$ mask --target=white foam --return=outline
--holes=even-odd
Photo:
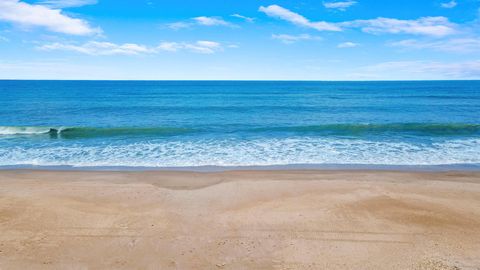
[[[45,134],[50,132],[50,128],[46,127],[18,127],[0,126],[0,135],[26,135],[41,134]]]
[[[256,166],[302,164],[356,164],[379,165],[436,165],[459,164],[480,164],[480,139],[461,139],[429,144],[398,142],[387,142],[350,139],[316,138],[304,138],[274,139],[260,139],[243,141],[231,139],[213,140],[202,139],[189,141],[162,141],[122,144],[101,144],[90,146],[75,144],[68,145],[50,144],[34,147],[12,146],[0,148],[0,166],[23,165],[61,166],[65,165],[85,167],[94,166],[161,167],[220,166]]]

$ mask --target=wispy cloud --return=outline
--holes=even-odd
[[[353,48],[359,46],[359,44],[358,43],[350,42],[344,42],[339,44],[338,43],[337,48]]]
[[[410,34],[440,37],[446,36],[455,33],[457,25],[451,22],[445,17],[424,17],[413,20],[404,20],[392,18],[380,18],[365,20],[357,20],[335,23],[322,21],[314,22],[297,13],[296,13],[277,5],[272,5],[267,7],[261,6],[258,10],[269,16],[283,20],[302,27],[311,28],[320,31],[341,31],[345,28],[357,28],[366,33],[377,34],[387,33],[392,34]]]
[[[193,18],[192,18],[196,23],[200,25],[211,26],[232,26],[232,24],[224,20],[220,17],[214,17],[201,16]]]
[[[172,22],[174,23],[170,23],[166,24],[166,28],[167,27],[174,30],[178,30],[186,28],[190,28],[192,25],[192,23],[184,22]]]
[[[321,40],[322,38],[317,36],[313,36],[308,34],[292,35],[284,34],[273,34],[272,37],[274,39],[279,40],[284,43],[287,44],[291,44],[299,41],[306,40]]]
[[[457,6],[457,2],[455,0],[451,0],[453,1],[442,3],[441,2],[441,7],[444,8],[449,8],[447,9],[453,8]]]
[[[34,5],[16,0],[0,0],[0,21],[4,21],[23,27],[42,27],[53,32],[75,35],[88,35],[97,34],[102,31],[98,28],[94,28],[89,25],[89,23],[84,20],[76,18],[73,18],[62,13],[61,10],[55,9],[40,5]]]
[[[199,17],[196,17],[192,18],[188,21],[182,21],[165,24],[165,26],[169,28],[174,30],[178,30],[192,27],[196,25],[205,26],[219,26],[236,27],[238,26],[225,20],[221,17],[197,16]]]
[[[172,52],[176,52],[181,49],[182,49],[182,47],[181,43],[175,42],[163,42],[156,48],[162,51]]]
[[[81,45],[66,44],[62,43],[53,43],[40,46],[38,49],[48,51],[58,50],[69,51],[73,51],[79,53],[91,55],[135,55],[155,52],[154,48],[149,48],[145,46],[132,43],[118,44],[107,42],[90,41]]]
[[[353,0],[349,0],[347,1],[343,1],[325,2],[323,3],[324,7],[330,9],[334,9],[342,11],[344,11],[348,8],[356,4],[358,2]]]
[[[392,34],[410,34],[440,37],[450,35],[456,32],[457,25],[449,21],[448,18],[439,16],[440,17],[424,17],[413,20],[404,20],[388,18],[379,18],[367,20],[356,20],[348,22],[344,22],[339,25],[346,27],[360,28],[363,32],[375,34],[389,33]]]
[[[409,39],[390,43],[388,44],[395,47],[399,47],[407,49],[425,49],[448,52],[467,53],[471,52],[480,51],[480,38],[456,38],[452,39],[431,41],[420,40],[414,39]]]
[[[471,60],[473,61],[451,62],[425,61],[401,61],[385,62],[363,67],[360,70],[361,74],[372,74],[373,77],[376,73],[394,72],[404,74],[409,74],[417,76],[434,77],[439,77],[462,79],[467,79],[480,78],[480,60]]]
[[[193,43],[183,42],[162,42],[157,48],[157,50],[172,52],[182,51],[187,51],[195,53],[206,54],[212,54],[219,51],[224,50],[221,44],[217,42],[211,41],[198,41]]]
[[[83,44],[58,43],[53,43],[47,44],[37,47],[37,49],[45,51],[54,51],[58,50],[63,51],[70,51],[95,56],[118,55],[131,55],[152,54],[156,54],[162,51],[168,52],[187,51],[195,53],[208,54],[212,54],[223,49],[222,45],[218,42],[201,40],[192,43],[186,42],[162,42],[157,46],[147,46],[133,43],[117,44],[109,42],[104,42],[90,41]]]
[[[53,8],[62,8],[79,7],[87,5],[92,5],[97,4],[97,0],[44,0],[36,2],[38,3],[38,4],[47,6]]]
[[[233,17],[245,20],[245,21],[250,23],[254,22],[255,18],[245,16],[238,14],[233,14],[229,16]]]
[[[219,51],[223,50],[223,49],[220,43],[212,41],[198,41],[193,44],[187,43],[186,42],[185,49],[190,51],[192,52],[206,54],[212,54]]]
[[[0,72],[3,78],[22,79],[75,79],[79,78],[98,79],[105,79],[101,77],[111,70],[111,68],[105,68],[97,64],[81,64],[59,59],[31,59],[23,61],[22,60],[4,61],[0,61]],[[122,77],[117,77],[118,79],[122,79]]]
[[[311,21],[303,16],[277,5],[271,5],[266,7],[262,6],[259,9],[259,11],[264,13],[268,16],[281,19],[302,27],[311,28],[320,31],[341,31],[342,29],[334,23],[330,23],[321,21],[315,22]]]

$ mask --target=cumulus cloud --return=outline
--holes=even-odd
[[[254,22],[255,18],[245,16],[238,14],[233,14],[229,16],[233,17],[245,20],[245,21],[250,23]]]
[[[311,21],[303,16],[277,5],[271,5],[266,7],[262,6],[259,9],[259,11],[264,13],[269,16],[287,21],[296,25],[308,28],[311,28],[320,31],[341,31],[342,29],[334,23],[330,23],[321,21],[315,22]]]
[[[396,47],[399,47],[407,49],[432,49],[432,50],[449,52],[466,53],[480,51],[480,38],[455,38],[453,39],[442,40],[432,41],[428,41],[413,39],[408,39],[390,43],[389,45]]]
[[[448,18],[439,16],[440,17],[424,17],[414,20],[404,20],[388,18],[379,18],[367,20],[357,20],[341,23],[342,26],[349,27],[360,28],[363,32],[375,34],[387,33],[394,34],[407,34],[424,35],[438,37],[450,35],[456,32],[456,24],[450,22]]]
[[[441,7],[444,8],[449,8],[447,9],[453,8],[457,6],[457,2],[455,0],[451,0],[453,1],[442,3],[441,2]]]
[[[294,35],[282,34],[273,34],[272,37],[274,39],[279,40],[284,43],[287,44],[291,44],[299,41],[306,40],[319,40],[322,38],[320,37],[314,36],[307,34]]]
[[[344,42],[337,45],[338,48],[351,48],[359,46],[359,44],[358,43],[350,42]]]
[[[54,8],[64,8],[75,7],[79,7],[87,5],[93,5],[97,3],[97,0],[43,0],[36,3],[43,5]]]
[[[339,10],[344,11],[348,8],[356,4],[358,2],[351,0],[347,0],[349,1],[342,1],[328,2],[324,2],[323,4],[325,8],[331,9],[335,9]]]
[[[40,5],[34,5],[16,0],[0,0],[0,21],[4,21],[24,27],[42,27],[53,32],[75,35],[89,35],[101,33],[101,30],[97,28],[92,28],[85,20],[70,17],[62,13],[61,10],[55,9]]]
[[[168,52],[187,51],[195,53],[208,54],[212,54],[223,49],[222,45],[218,42],[201,40],[192,43],[184,42],[161,42],[158,46],[153,47],[132,43],[118,44],[107,42],[90,41],[80,45],[63,43],[53,43],[47,44],[37,47],[37,49],[47,51],[61,50],[62,51],[71,51],[84,54],[97,56],[102,55],[129,55],[152,54],[156,54],[162,51]]]

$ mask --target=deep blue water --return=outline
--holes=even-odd
[[[0,166],[15,165],[130,166],[164,167],[217,165],[232,166],[310,164],[420,165],[480,164],[480,81],[369,82],[248,82],[170,81],[0,81]]]

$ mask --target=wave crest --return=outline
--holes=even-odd
[[[390,135],[390,134],[399,135],[432,136],[476,136],[480,135],[480,124],[435,123],[389,123],[385,124],[331,124],[315,125],[272,127],[263,127],[259,128],[230,130],[226,131],[222,128],[215,127],[209,128],[201,128],[202,132],[218,134],[236,132],[255,133],[293,133],[298,135],[335,136],[349,136]],[[200,131],[199,129],[172,127],[117,127],[109,128],[87,127],[26,127],[0,126],[0,135],[50,135],[51,138],[61,138],[68,139],[106,137],[125,136],[166,136],[186,134]]]
[[[194,129],[166,127],[146,128],[130,128],[126,127],[112,128],[77,127],[16,127],[2,126],[0,129],[0,135],[49,135],[53,137],[69,139],[82,138],[109,137],[120,136],[147,136],[145,135],[160,136],[173,135],[194,132]]]
[[[51,132],[51,128],[47,127],[22,127],[4,126],[0,126],[0,135],[28,135],[43,134],[47,134]]]

